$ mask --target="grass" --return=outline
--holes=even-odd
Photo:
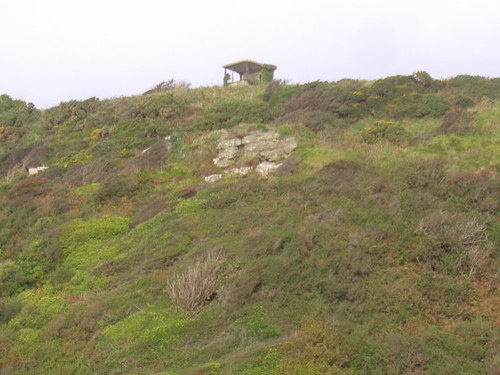
[[[0,182],[0,372],[7,374],[290,374],[426,373],[493,374],[500,366],[496,350],[500,338],[496,310],[500,231],[498,193],[500,97],[496,94],[496,81],[465,77],[440,82],[421,74],[422,81],[405,75],[372,82],[348,80],[332,83],[187,89],[99,101],[68,102],[42,112],[2,98],[0,118],[5,120],[0,152],[0,171],[4,177],[14,168],[21,170]],[[240,135],[263,128],[296,138],[300,146],[277,174],[264,180],[254,173],[208,185],[202,176],[219,171],[212,162],[218,140],[227,131]],[[208,254],[223,254],[223,260],[213,275],[214,288],[194,310],[176,300],[168,289]],[[442,126],[448,106],[455,111],[458,97],[474,120],[465,127]],[[484,258],[471,274],[471,243],[461,234],[466,228],[479,229]],[[28,156],[41,158],[51,168],[32,178],[23,175],[22,164]],[[143,163],[142,150],[165,141],[171,135],[170,149]]]

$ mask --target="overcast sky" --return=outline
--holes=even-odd
[[[189,81],[194,86],[221,84],[223,77],[222,65],[246,58],[279,66],[274,76],[294,82],[306,82],[319,79],[331,81],[347,77],[369,79],[426,70],[434,77],[443,78],[461,74],[500,77],[500,0],[335,0],[281,1],[263,0],[241,1],[217,0],[140,0],[0,0],[0,92],[35,103],[37,107],[44,108],[72,99],[82,99],[94,96],[102,98],[142,93],[159,82],[171,78]]]

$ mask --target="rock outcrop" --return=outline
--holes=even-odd
[[[243,176],[249,173],[254,168],[249,166],[242,166],[225,169],[234,165],[240,156],[247,160],[258,159],[259,163],[255,169],[261,176],[266,177],[275,171],[282,165],[281,161],[285,160],[296,148],[298,144],[294,137],[280,138],[279,132],[273,131],[253,131],[242,137],[227,137],[222,139],[217,145],[218,156],[212,160],[216,166],[225,170],[225,175],[239,175]],[[221,174],[215,174],[205,177],[206,182],[214,182],[222,178]]]
[[[261,176],[266,177],[270,174],[277,170],[282,164],[283,163],[267,162],[267,161],[261,163],[257,165],[256,170]]]
[[[221,168],[226,168],[235,162],[238,154],[238,148],[242,143],[241,139],[237,138],[230,139],[222,140],[217,146],[218,156],[213,159],[214,164]]]

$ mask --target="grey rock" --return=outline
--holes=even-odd
[[[243,166],[241,167],[233,168],[225,171],[226,174],[231,175],[239,175],[243,176],[248,174],[252,169],[252,167],[248,166]]]
[[[206,182],[211,183],[213,183],[220,180],[222,178],[222,174],[213,174],[208,176],[207,176],[204,178]]]
[[[269,162],[265,161],[257,165],[256,170],[260,175],[264,177],[268,177],[268,175],[276,171],[282,164],[282,163]]]

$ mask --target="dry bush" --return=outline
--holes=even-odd
[[[447,134],[456,133],[461,134],[466,132],[472,127],[475,118],[475,114],[459,109],[455,109],[448,112],[443,116],[441,126],[437,129],[437,133],[442,134]]]
[[[487,263],[491,253],[491,245],[488,241],[485,224],[475,218],[469,219],[461,215],[455,215],[445,212],[439,211],[420,221],[416,231],[423,234],[428,238],[430,251],[428,254],[424,254],[423,258],[431,261],[438,260],[448,254],[456,254],[454,268],[466,274],[470,277],[484,269]]]
[[[149,90],[143,93],[143,95],[147,95],[152,93],[168,91],[176,89],[186,89],[190,87],[191,85],[189,82],[185,81],[177,81],[173,79],[170,79],[166,81],[163,81],[159,83]]]
[[[69,168],[66,174],[65,179],[77,184],[85,184],[103,181],[104,180],[115,174],[118,168],[117,163],[117,154],[113,152],[106,155],[92,160],[88,163],[83,165],[74,165]]]
[[[141,170],[148,170],[153,169],[160,168],[165,165],[165,159],[170,151],[170,145],[163,140],[156,143],[131,160],[126,168],[126,171],[132,173]]]
[[[181,272],[172,277],[167,286],[167,292],[172,302],[190,313],[194,313],[202,307],[217,298],[218,274],[223,260],[222,253],[214,251],[205,254],[183,272]]]

